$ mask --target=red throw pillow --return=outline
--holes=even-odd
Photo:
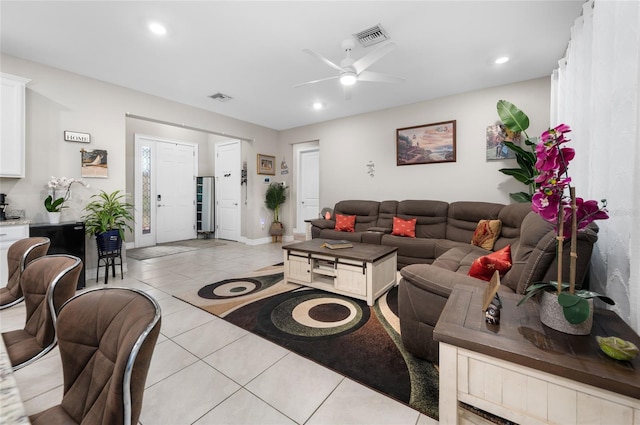
[[[495,271],[498,270],[501,277],[512,267],[511,254],[510,244],[504,248],[488,255],[480,257],[473,261],[468,273],[469,276],[488,281],[490,281]]]
[[[402,219],[398,217],[393,217],[393,226],[392,235],[400,236],[404,236],[414,238],[416,237],[415,230],[417,219],[415,218],[407,220]]]
[[[352,215],[348,216],[346,215],[336,214],[335,217],[336,223],[334,229],[338,231],[353,232],[355,231],[355,225],[356,215]]]

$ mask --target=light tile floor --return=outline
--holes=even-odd
[[[141,261],[128,259],[125,278],[109,279],[109,286],[133,287],[145,291],[156,299],[162,308],[162,327],[149,370],[140,421],[141,425],[220,424],[370,424],[418,425],[437,424],[434,420],[398,402],[268,341],[177,299],[172,296],[222,279],[234,277],[282,261],[282,249],[279,243],[252,246],[225,241],[225,245]],[[33,414],[61,401],[63,381],[59,354],[57,348],[42,359],[16,372],[15,376],[28,414]],[[0,312],[0,332],[24,326],[24,304]],[[88,276],[88,287],[103,285],[102,278],[98,284]]]

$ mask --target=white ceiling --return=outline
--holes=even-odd
[[[504,84],[548,76],[565,52],[573,23],[581,13],[582,0],[562,1],[150,1],[0,1],[1,52],[279,130]],[[379,22],[398,47],[367,70],[406,77],[406,81],[399,84],[359,82],[353,87],[351,100],[345,100],[337,79],[294,88],[298,83],[334,76],[338,72],[301,50],[309,48],[337,63],[344,57],[341,41]],[[145,28],[150,21],[161,21],[168,29],[168,34],[160,39]],[[366,48],[356,45],[351,56],[357,59],[380,45]],[[232,96],[232,100],[222,103],[207,97],[217,92]],[[499,67],[492,62],[500,55],[510,55],[511,61]],[[325,109],[317,112],[310,107],[314,101],[324,102]]]

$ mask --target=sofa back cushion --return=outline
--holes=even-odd
[[[447,202],[431,200],[407,200],[398,202],[397,211],[397,216],[405,220],[409,219],[416,218],[416,227],[415,236],[418,238],[423,238],[444,239],[446,230],[447,214],[449,205]]]
[[[371,227],[375,227],[378,217],[378,213],[380,202],[376,201],[362,200],[347,200],[336,203],[334,210],[334,215],[339,214],[348,216],[351,215],[356,215],[355,232],[362,232]]]
[[[525,218],[531,211],[531,203],[516,203],[507,205],[500,211],[498,218],[501,222],[502,226],[499,238],[495,242],[493,250],[498,250],[503,248],[508,245],[513,245],[520,237],[522,224]]]
[[[461,201],[449,204],[446,226],[446,239],[453,241],[470,243],[480,220],[493,220],[498,219],[499,213],[506,206],[502,204],[483,202],[477,202]]]
[[[557,276],[556,245],[556,235],[553,225],[539,217],[536,213],[531,211],[526,216],[522,223],[520,239],[512,246],[512,267],[500,282],[519,294],[523,294],[527,287],[534,283],[556,280]],[[577,242],[577,269],[576,282],[577,288],[581,287],[587,272],[593,247],[597,239],[597,226],[593,222],[589,227],[578,233]],[[566,239],[563,249],[563,282],[568,282],[569,276],[570,252],[570,239]]]
[[[397,216],[397,208],[399,202],[394,200],[389,200],[380,202],[376,227],[390,229],[392,229],[393,225],[393,218]]]

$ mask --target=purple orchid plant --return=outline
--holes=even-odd
[[[575,253],[575,232],[585,228],[594,221],[609,218],[606,208],[606,200],[602,200],[602,206],[595,200],[586,200],[575,196],[575,190],[571,185],[571,179],[568,174],[569,163],[575,156],[575,150],[565,145],[571,140],[564,135],[572,131],[568,125],[561,124],[542,133],[541,142],[536,145],[536,160],[535,167],[538,173],[534,180],[539,187],[532,197],[532,210],[545,220],[554,224],[558,242],[558,282],[549,282],[537,283],[527,288],[525,297],[517,304],[520,305],[538,292],[555,288],[558,292],[558,302],[563,308],[564,315],[568,322],[575,324],[584,322],[590,314],[589,298],[598,298],[611,305],[615,304],[612,299],[596,292],[585,290],[575,290],[574,282],[561,283],[562,269],[562,246],[566,237],[563,229],[571,229],[569,237],[573,237],[571,253]],[[573,254],[571,267],[575,267]]]
[[[572,219],[572,200],[570,196],[566,196],[566,190],[570,188],[571,179],[568,175],[568,164],[575,156],[575,150],[564,145],[570,141],[564,134],[571,132],[570,127],[564,123],[554,128],[546,131],[541,135],[541,141],[536,147],[536,162],[535,166],[539,173],[535,180],[540,185],[537,192],[532,196],[532,209],[545,220],[555,224],[558,231],[558,221],[560,214],[564,217],[563,228],[570,228]],[[575,197],[577,230],[583,229],[593,221],[607,219],[606,200],[601,201],[604,206],[600,207],[598,201],[592,200],[585,201],[583,198]],[[565,211],[561,214],[561,208]]]

